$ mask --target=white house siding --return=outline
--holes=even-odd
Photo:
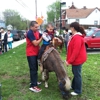
[[[94,21],[98,21],[98,25],[100,25],[100,11],[97,9],[96,9],[88,16],[86,17],[88,18],[79,18],[79,23],[83,25],[94,25]],[[75,19],[70,19],[69,17],[67,24],[69,24],[75,21],[76,21],[76,17]]]

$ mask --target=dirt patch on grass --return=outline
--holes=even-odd
[[[6,74],[3,75],[1,75],[2,80],[3,79],[8,79],[12,77]]]
[[[29,79],[29,76],[28,75],[25,75],[21,76],[13,76],[11,77],[17,80],[21,80],[26,79],[24,80]]]

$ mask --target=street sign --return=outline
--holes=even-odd
[[[41,25],[43,22],[43,18],[38,17],[36,20],[36,22],[39,24],[37,25]]]

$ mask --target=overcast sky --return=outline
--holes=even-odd
[[[35,0],[0,0],[0,12],[4,11],[6,9],[13,9],[19,12],[23,17],[28,19],[33,20],[35,19]],[[61,0],[61,2],[65,2],[64,1],[66,2],[66,6],[67,8],[72,5],[72,2],[74,2],[74,5],[78,8],[83,8],[81,7],[86,6],[88,8],[93,8],[97,7],[100,8],[100,5],[99,0]],[[46,15],[47,7],[54,2],[56,2],[56,0],[37,0],[37,12],[38,14],[36,15],[41,16],[41,13],[44,17],[45,19]]]

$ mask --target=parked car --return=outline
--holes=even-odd
[[[23,32],[25,39],[26,37],[26,30],[22,30],[22,34]]]
[[[11,30],[11,32],[13,35],[13,40],[20,40],[25,38],[25,37],[22,31],[20,30]]]
[[[97,29],[97,27],[89,27],[88,29],[90,30]]]
[[[18,33],[19,33],[21,38],[19,39],[24,39],[25,37],[24,33],[22,30],[18,31]]]
[[[100,29],[93,29],[87,32],[85,37],[84,38],[86,49],[89,48],[100,48]]]

